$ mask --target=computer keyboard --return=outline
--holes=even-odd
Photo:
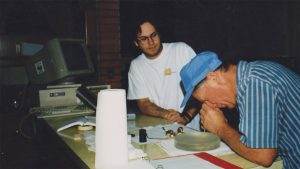
[[[85,105],[67,105],[69,106],[64,106],[46,107],[35,107],[30,109],[31,114],[32,113],[36,113],[37,114],[37,118],[47,118],[64,116],[77,115],[86,115],[95,113],[95,111],[87,106]]]

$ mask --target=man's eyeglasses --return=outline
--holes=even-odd
[[[157,37],[158,39],[158,33],[156,32],[154,32],[148,36],[143,36],[137,37],[137,40],[142,43],[145,43],[151,40],[151,41],[156,40]]]

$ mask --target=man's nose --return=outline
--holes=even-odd
[[[154,42],[153,38],[150,37],[149,36],[147,40],[148,44],[154,44]]]

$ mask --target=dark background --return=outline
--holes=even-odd
[[[188,0],[141,1],[121,1],[121,35],[122,53],[123,57],[134,57],[139,53],[132,44],[132,40],[127,37],[131,30],[135,19],[141,16],[150,16],[158,21],[163,42],[171,42],[182,41],[192,46],[197,53],[206,50],[211,50],[217,52],[220,56],[237,60],[243,59],[248,60],[265,59],[278,61],[293,69],[299,73],[299,69],[294,66],[299,63],[297,45],[299,45],[299,22],[297,18],[299,14],[299,1],[259,0]]]

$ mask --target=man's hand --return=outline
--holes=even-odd
[[[186,119],[180,116],[180,112],[177,111],[173,109],[168,109],[168,111],[165,115],[164,118],[173,122],[176,122],[184,125],[188,122],[185,120]]]
[[[204,102],[200,111],[201,124],[202,124],[204,128],[213,133],[218,134],[218,133],[222,128],[225,125],[227,125],[227,121],[223,113],[219,108],[212,107],[210,107],[214,105]]]
[[[144,114],[156,117],[163,118],[169,120],[173,122],[176,122],[182,124],[186,124],[187,122],[184,118],[180,116],[180,112],[177,111],[173,109],[164,109],[151,102],[148,98],[143,98],[145,99],[141,99],[137,100],[137,104],[141,112]]]

